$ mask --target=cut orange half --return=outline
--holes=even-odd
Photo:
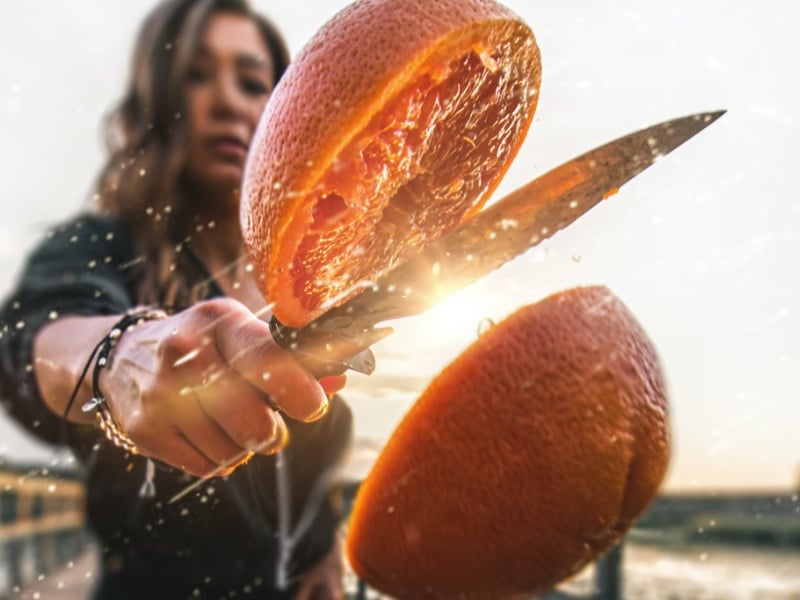
[[[318,31],[287,71],[267,104],[249,153],[242,194],[241,217],[244,240],[265,298],[274,304],[274,314],[286,325],[301,326],[353,295],[364,285],[468,218],[482,206],[499,183],[522,142],[534,115],[540,81],[540,55],[530,28],[504,6],[485,0],[361,0],[347,7]]]
[[[578,571],[617,542],[654,499],[669,463],[670,447],[665,383],[653,345],[628,309],[605,287],[571,289],[521,309],[487,332],[433,380],[396,429],[358,493],[350,520],[346,549],[352,567],[370,585],[394,598],[415,599],[461,598],[490,600],[538,595]]]

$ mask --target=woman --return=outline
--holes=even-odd
[[[17,287],[0,313],[0,386],[11,415],[46,441],[69,444],[87,470],[89,521],[100,541],[103,565],[96,598],[152,598],[221,597],[251,592],[271,598],[341,597],[341,563],[337,536],[338,514],[329,494],[331,475],[350,440],[351,412],[335,394],[344,384],[343,376],[317,380],[270,339],[265,306],[243,253],[238,216],[238,193],[247,149],[265,103],[287,64],[287,50],[276,30],[241,0],[166,0],[148,16],[138,37],[129,89],[107,123],[109,158],[99,176],[91,210],[52,230],[30,257]],[[197,481],[195,477],[210,477],[174,502],[168,501]]]

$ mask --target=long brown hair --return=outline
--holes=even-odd
[[[136,301],[147,304],[187,305],[201,297],[205,291],[197,292],[188,268],[176,268],[183,255],[186,218],[179,182],[185,162],[187,131],[182,115],[185,104],[184,90],[188,66],[202,30],[212,13],[223,11],[244,15],[256,22],[274,62],[276,83],[288,66],[289,56],[285,41],[270,21],[253,12],[246,0],[164,0],[147,16],[139,32],[134,51],[130,79],[125,94],[105,119],[105,136],[108,158],[97,179],[93,200],[95,210],[126,222],[130,226],[140,262],[141,276]]]

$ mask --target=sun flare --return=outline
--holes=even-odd
[[[475,289],[467,289],[455,293],[444,298],[435,306],[421,316],[419,320],[423,328],[425,342],[434,346],[444,345],[448,346],[456,344],[463,348],[467,344],[471,343],[481,333],[491,326],[496,319],[495,315],[490,314],[489,299],[486,293]]]

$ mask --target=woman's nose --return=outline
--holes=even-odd
[[[215,79],[214,91],[212,103],[212,115],[219,118],[234,118],[242,115],[244,110],[244,104],[242,96],[239,90],[235,76],[226,74],[222,74]]]

